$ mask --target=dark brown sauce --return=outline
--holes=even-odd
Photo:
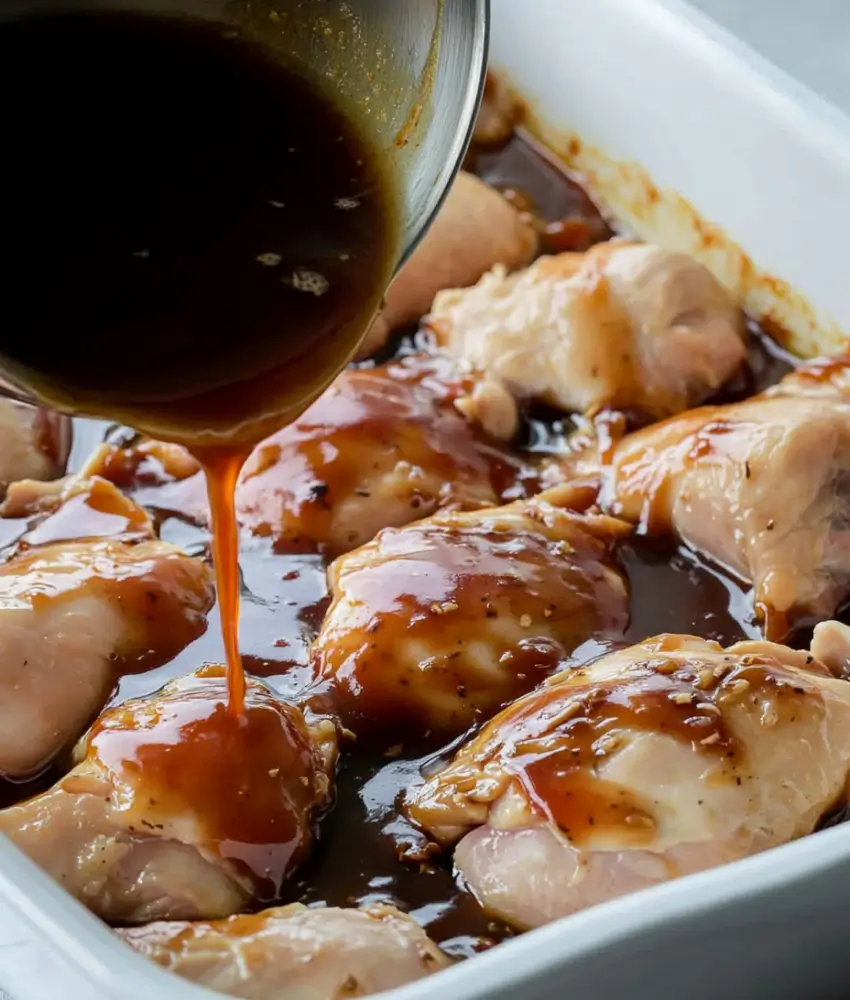
[[[564,251],[583,251],[593,244],[609,238],[615,233],[586,192],[566,175],[565,170],[542,148],[526,137],[516,134],[498,151],[479,150],[474,158],[474,172],[493,187],[501,191],[521,210],[530,212],[540,222],[541,248],[544,253],[558,253]]]
[[[4,278],[0,359],[3,369],[50,401],[120,420],[160,437],[195,445],[256,441],[301,412],[351,356],[383,293],[398,255],[395,192],[374,149],[315,86],[234,25],[144,13],[78,13],[25,16],[0,23],[0,86],[21,96],[3,117],[6,147],[27,149],[27,155],[5,156],[0,171],[4,236],[0,257]],[[62,86],[48,86],[43,67]]]
[[[342,906],[386,901],[411,914],[450,954],[465,957],[513,934],[509,928],[485,915],[472,897],[459,887],[452,872],[450,858],[438,857],[415,863],[402,862],[398,858],[407,845],[425,846],[425,837],[401,815],[396,805],[407,788],[418,780],[422,761],[411,755],[412,748],[404,748],[401,759],[358,752],[356,747],[344,749],[337,777],[335,808],[323,825],[320,842],[305,867],[287,888],[285,900]]]
[[[398,861],[406,846],[421,852],[427,840],[401,816],[396,804],[403,791],[418,778],[428,751],[414,731],[407,741],[383,756],[355,744],[343,745],[332,811],[321,824],[320,839],[302,870],[284,888],[284,899],[338,905],[387,899],[408,911],[454,954],[465,955],[512,934],[508,927],[492,922],[457,884],[447,856],[414,863]],[[247,671],[265,677],[276,691],[288,697],[302,690],[308,678],[307,643],[316,632],[328,600],[321,555],[275,553],[269,539],[243,540],[240,564],[242,611],[242,655]],[[622,643],[632,643],[662,632],[690,632],[725,644],[756,635],[748,592],[741,584],[687,551],[637,538],[623,546],[620,557],[631,583],[631,620]],[[606,226],[587,197],[567,176],[518,137],[501,151],[479,153],[475,168],[494,184],[524,191],[536,210],[549,222],[580,215],[595,230]],[[162,537],[200,555],[209,551],[208,533],[180,515],[180,483],[162,483],[152,460],[134,494],[151,512]],[[113,704],[157,691],[163,684],[221,656],[216,607],[206,634],[164,667],[144,674],[124,675],[115,689]],[[789,360],[753,327],[749,370],[725,395],[731,399],[749,395],[777,382],[791,367]],[[527,415],[524,439],[528,448],[539,453],[563,453],[574,421],[540,407]],[[77,420],[71,466],[76,468],[111,431],[104,422]],[[0,784],[2,805],[43,790],[63,772],[60,765],[26,785]],[[613,647],[611,643],[590,641],[575,653],[576,662],[588,662]],[[393,349],[401,356],[423,349],[421,339],[413,334],[398,341]],[[441,752],[440,759],[451,757],[452,747]],[[126,433],[112,429],[114,441]]]

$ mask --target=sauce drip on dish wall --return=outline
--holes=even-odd
[[[4,222],[0,368],[49,404],[126,423],[156,437],[188,445],[206,470],[213,518],[215,558],[232,709],[241,714],[245,687],[238,647],[238,536],[233,511],[233,485],[250,446],[303,412],[348,360],[371,322],[398,258],[398,222],[392,180],[361,130],[312,84],[232,25],[148,14],[76,12],[31,15],[0,24],[0,84],[19,96],[3,122],[7,148],[27,148],[27,156],[3,158],[0,200]],[[45,65],[62,87],[47,87],[42,78]]]
[[[356,743],[343,749],[337,774],[335,804],[322,823],[319,839],[306,864],[285,887],[283,900],[340,905],[389,901],[410,912],[451,955],[468,955],[513,934],[509,928],[488,918],[470,895],[459,889],[447,858],[422,858],[426,840],[401,814],[396,805],[401,792],[419,779],[422,764],[433,759],[434,748],[415,736],[386,754]],[[317,632],[328,602],[323,558],[309,554],[276,554],[267,539],[245,540],[241,554],[242,652],[248,673],[262,677],[283,697],[300,691],[308,680],[307,645]],[[727,644],[756,634],[747,593],[736,581],[691,553],[637,537],[622,548],[622,561],[631,585],[631,621],[623,642],[629,644],[663,632],[692,632]],[[583,191],[561,169],[524,138],[516,136],[499,151],[478,151],[468,165],[496,187],[510,189],[551,226],[552,251],[576,248],[611,236],[611,231]],[[142,485],[133,496],[153,513],[161,537],[197,554],[209,551],[208,533],[192,525],[183,482],[161,483],[152,464],[149,478],[143,470],[127,470],[129,480]],[[159,670],[124,674],[115,690],[113,704],[156,692],[169,680],[189,673],[219,654],[216,607],[207,633]],[[778,381],[791,366],[754,327],[749,372],[724,398],[744,398]],[[527,414],[522,432],[523,447],[530,452],[559,454],[572,427],[570,420],[541,409]],[[116,442],[129,439],[129,432],[96,421],[77,420],[72,466],[78,467],[107,434]],[[55,770],[26,785],[0,785],[2,805],[22,799],[53,782]],[[576,657],[587,661],[607,651],[605,644],[590,642]],[[392,350],[403,355],[411,350],[416,338],[411,334],[397,342]],[[438,757],[451,757],[453,747],[437,750]],[[578,245],[564,244],[568,232]]]

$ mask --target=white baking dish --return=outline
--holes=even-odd
[[[850,125],[844,117],[676,0],[493,0],[493,59],[537,108],[539,129],[561,145],[601,199],[642,236],[697,252],[754,308],[783,322],[800,350],[838,346],[850,324],[850,285],[845,234],[850,230]],[[850,904],[850,827],[838,827],[757,857],[616,901],[521,937],[442,974],[391,994],[392,1000],[548,998],[733,1000],[768,995],[774,1000],[846,996],[845,914]],[[17,946],[0,947],[0,983],[18,1000],[189,1000],[215,996],[162,972],[124,947],[104,926],[0,838],[0,945],[3,919],[13,923]],[[24,962],[37,962],[27,976]]]

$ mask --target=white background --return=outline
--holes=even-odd
[[[843,110],[850,112],[850,0],[690,0],[691,5],[711,16],[755,49]]]

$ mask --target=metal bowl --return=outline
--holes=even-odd
[[[402,208],[402,228],[398,266],[411,254],[437,212],[462,162],[473,128],[486,74],[490,0],[5,0],[0,7],[0,20],[39,13],[78,11],[130,11],[191,17],[221,22],[280,53],[281,58],[312,76],[353,115],[362,119],[365,130],[394,169]],[[0,377],[0,394],[31,402],[30,396]]]
[[[486,73],[490,0],[3,0],[0,19],[41,12],[77,10],[122,10],[187,16],[226,23],[280,52],[281,56],[325,83],[327,91],[340,97],[347,109],[363,117],[382,150],[396,164],[404,201],[403,260],[409,256],[438,209],[462,161],[473,128]]]

